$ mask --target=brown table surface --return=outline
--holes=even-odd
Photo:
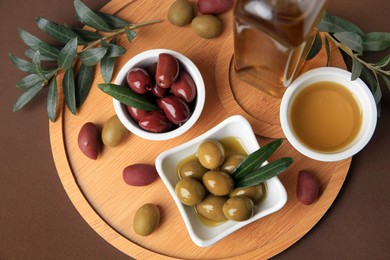
[[[50,0],[0,0],[0,56],[1,89],[0,100],[0,135],[1,139],[0,164],[0,259],[130,259],[101,238],[82,218],[70,201],[58,177],[51,152],[46,106],[45,93],[38,95],[33,102],[17,113],[12,113],[12,105],[21,93],[14,85],[25,74],[16,69],[7,57],[9,52],[22,57],[26,47],[18,36],[18,28],[21,27],[46,41],[52,41],[50,37],[41,32],[35,24],[35,16],[41,16],[53,21],[76,25],[72,1]],[[354,157],[346,180],[337,198],[326,214],[313,229],[295,244],[273,258],[280,259],[302,258],[308,259],[390,259],[390,112],[390,100],[389,89],[383,87],[384,96],[382,100],[382,114],[371,142],[358,154]],[[354,22],[366,31],[390,31],[390,0],[329,0],[329,12]],[[82,0],[91,8],[97,10],[106,4],[108,0]],[[374,60],[381,56],[370,54],[367,59]]]

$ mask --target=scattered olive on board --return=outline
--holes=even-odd
[[[126,184],[133,186],[145,186],[150,184],[154,182],[159,176],[156,169],[154,165],[144,164],[134,164],[126,167],[123,171],[123,178]]]
[[[136,234],[143,236],[147,236],[153,233],[158,226],[160,221],[160,213],[159,209],[156,205],[148,203],[139,208],[136,212],[133,219],[133,228]]]
[[[206,39],[210,39],[215,38],[221,34],[222,30],[222,23],[220,19],[213,15],[201,15],[194,18],[191,23],[192,29],[197,35],[201,37]]]
[[[102,133],[102,140],[104,144],[111,147],[115,147],[122,143],[128,134],[128,130],[125,128],[116,115],[115,115],[111,117],[104,123]]]
[[[198,10],[201,14],[220,14],[225,12],[229,10],[233,7],[234,1],[232,0],[198,0],[197,4]]]
[[[82,127],[78,135],[78,144],[79,148],[84,155],[91,159],[96,160],[100,151],[101,145],[101,137],[99,128],[93,123],[91,122],[86,122]]]
[[[300,202],[306,205],[310,205],[311,204],[318,198],[319,188],[318,183],[314,176],[309,172],[304,170],[301,170],[298,174],[298,176],[296,192],[297,197]]]
[[[192,3],[187,0],[176,0],[169,8],[167,18],[170,23],[176,26],[182,27],[190,23],[194,16],[194,8],[192,4]]]

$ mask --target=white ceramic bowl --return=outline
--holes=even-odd
[[[369,142],[375,130],[377,119],[377,111],[375,102],[372,94],[367,86],[362,80],[358,79],[351,81],[351,72],[342,69],[329,67],[320,68],[311,70],[303,74],[291,83],[291,84],[287,89],[281,101],[280,114],[281,125],[284,133],[291,144],[301,153],[310,158],[321,161],[339,161],[351,157],[357,153]],[[303,144],[297,137],[291,128],[290,115],[290,108],[292,103],[299,92],[309,85],[322,81],[335,82],[344,86],[351,91],[360,105],[362,116],[362,126],[357,136],[353,142],[346,147],[333,153],[324,153],[313,150]]]
[[[183,125],[173,130],[162,133],[154,133],[146,131],[139,126],[130,116],[126,108],[122,103],[115,99],[113,101],[116,114],[124,126],[130,131],[136,135],[149,140],[166,140],[174,138],[184,133],[194,125],[200,116],[204,106],[205,100],[205,88],[203,78],[195,64],[189,59],[182,54],[172,50],[164,49],[152,49],[138,54],[132,58],[122,67],[117,76],[114,83],[118,85],[127,85],[126,80],[126,76],[129,70],[134,67],[142,67],[146,68],[156,62],[160,53],[167,53],[176,57],[180,64],[192,77],[196,85],[197,93],[195,107],[191,116]]]
[[[182,160],[196,153],[198,147],[201,142],[206,139],[221,139],[225,137],[238,137],[249,154],[260,148],[249,122],[241,116],[236,115],[228,118],[203,134],[188,142],[161,153],[156,159],[155,165],[160,176],[173,198],[181,214],[191,238],[195,244],[201,247],[209,246],[213,244],[239,229],[249,224],[282,208],[285,204],[287,200],[287,194],[285,188],[276,176],[266,181],[267,193],[266,199],[258,206],[257,206],[253,217],[246,221],[241,222],[229,221],[214,227],[207,226],[202,223],[192,208],[181,203],[175,193],[175,186],[179,179],[177,173],[177,164]]]

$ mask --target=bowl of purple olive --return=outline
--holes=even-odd
[[[186,132],[196,123],[202,112],[205,101],[205,87],[202,75],[195,64],[188,58],[182,54],[172,50],[164,49],[153,49],[139,53],[126,62],[119,72],[114,83],[121,86],[126,89],[128,95],[127,100],[131,100],[127,104],[114,98],[113,100],[115,111],[122,124],[130,131],[136,135],[145,139],[152,140],[166,140],[174,138]]]

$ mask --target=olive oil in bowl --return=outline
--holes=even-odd
[[[316,151],[327,153],[333,153],[341,150],[353,142],[357,136],[362,126],[362,114],[360,105],[354,96],[352,92],[342,85],[335,82],[322,81],[311,84],[298,93],[292,102],[290,110],[290,121],[293,131],[303,144]]]

